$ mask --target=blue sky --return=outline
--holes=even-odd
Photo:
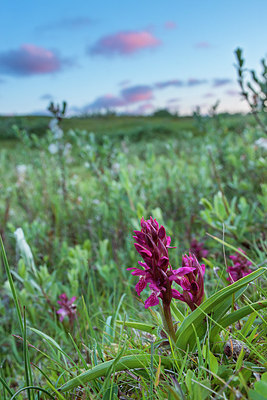
[[[226,0],[222,1],[200,0],[121,0],[91,2],[84,0],[68,1],[30,1],[12,0],[1,4],[0,45],[0,114],[27,114],[45,111],[50,99],[56,101],[67,100],[71,113],[89,112],[109,108],[119,112],[140,113],[149,113],[158,108],[167,107],[182,114],[189,113],[199,104],[204,113],[216,100],[220,100],[220,111],[246,111],[246,106],[239,96],[234,65],[235,60],[233,52],[238,46],[243,48],[247,66],[259,70],[259,60],[267,54],[266,26],[267,2],[263,0]]]

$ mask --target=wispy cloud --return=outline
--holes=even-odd
[[[164,25],[165,28],[169,30],[172,30],[177,28],[177,26],[176,22],[169,20],[171,21],[166,21]]]
[[[226,94],[230,96],[240,96],[240,91],[231,89],[227,90],[226,89],[225,94]]]
[[[45,94],[41,96],[38,98],[41,100],[49,101],[52,101],[54,97],[50,94]]]
[[[194,44],[194,46],[195,48],[200,49],[208,49],[212,47],[211,43],[207,41],[201,41]]]
[[[133,112],[141,113],[145,113],[155,107],[150,103],[154,98],[154,94],[160,89],[172,87],[181,87],[185,90],[199,85],[203,85],[208,83],[221,82],[226,78],[217,78],[211,81],[205,79],[191,78],[187,80],[174,79],[162,81],[149,85],[137,85],[127,86],[129,82],[128,80],[120,82],[121,89],[118,95],[108,94],[98,97],[84,108],[84,111],[91,111],[105,109],[114,109],[118,108],[121,109],[141,103]],[[167,100],[167,104],[175,106],[175,104],[181,100],[179,97],[175,97]],[[213,92],[208,92],[203,95],[204,98],[214,97]]]
[[[161,45],[161,41],[154,36],[148,31],[124,31],[105,36],[101,38],[91,47],[88,50],[89,53],[95,55],[100,55],[108,57],[110,56],[119,55],[125,56],[130,55],[145,49],[152,49],[157,47]]]
[[[186,83],[189,87],[201,85],[207,83],[207,80],[203,79],[191,78],[192,79],[188,79],[187,83]]]
[[[215,94],[210,92],[206,93],[203,95],[203,98],[210,98],[215,96]]]
[[[106,94],[106,95],[96,98],[92,103],[85,107],[88,110],[98,110],[104,108],[108,109],[111,108],[115,108],[120,107],[125,105],[125,101],[122,98],[114,96],[115,95],[110,94]]]
[[[167,101],[168,104],[171,104],[179,102],[181,99],[176,97],[177,98],[172,98]]]
[[[215,78],[213,81],[213,87],[218,87],[226,85],[233,82],[231,81],[233,80],[226,78]]]
[[[137,86],[132,86],[121,90],[119,95],[115,96],[111,94],[107,94],[103,96],[98,97],[91,103],[85,107],[86,111],[104,109],[115,108],[128,106],[136,103],[141,102],[148,101],[153,99],[153,92],[151,87],[147,85],[135,85]]]
[[[172,79],[174,80],[170,80],[159,82],[156,83],[155,86],[157,89],[162,89],[173,86],[176,87],[180,87],[184,85],[183,81],[176,79]]]
[[[121,95],[127,104],[135,103],[136,102],[145,101],[153,99],[153,91],[151,87],[152,86],[144,85],[135,85],[137,86],[132,86],[124,89],[121,91]]]
[[[24,44],[18,49],[14,50],[10,50],[0,53],[0,72],[10,75],[17,76],[27,76],[45,74],[51,74],[60,71],[63,67],[74,64],[71,60],[67,59],[63,59],[54,52],[41,47],[38,47],[32,44]]]
[[[131,81],[128,79],[126,80],[121,81],[117,84],[119,85],[117,86],[124,87],[129,85]]]
[[[78,16],[77,17],[69,18],[65,18],[42,25],[38,26],[36,29],[37,31],[44,32],[53,30],[79,30],[87,27],[92,25],[94,21],[91,18]]]
[[[132,111],[132,114],[139,115],[146,115],[150,113],[154,110],[154,108],[153,104],[149,103],[144,103],[146,104],[139,105],[136,109]]]

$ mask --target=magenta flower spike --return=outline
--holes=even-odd
[[[188,304],[188,305],[192,311],[196,309],[202,302],[204,297],[204,281],[205,265],[203,264],[200,265],[195,255],[190,253],[188,255],[184,255],[182,263],[182,268],[173,271],[173,275],[170,276],[170,280],[175,282],[183,289],[183,293],[181,293],[175,289],[172,290],[172,297],[178,299]]]
[[[240,254],[236,252],[234,255],[229,256],[229,258],[233,261],[233,265],[227,267],[227,271],[229,275],[230,276],[226,279],[232,283],[237,281],[238,280],[251,273],[253,271],[249,268],[252,264],[252,263]],[[237,249],[244,254],[246,254],[245,251],[240,248]]]
[[[202,242],[198,242],[197,239],[194,238],[191,242],[190,245],[190,253],[194,254],[196,256],[197,260],[201,260],[202,258],[206,258],[208,254],[208,249],[207,251],[204,247],[204,243]]]
[[[168,249],[170,248],[171,238],[166,235],[165,227],[159,225],[157,221],[151,217],[146,221],[142,216],[141,223],[141,231],[134,231],[136,243],[134,244],[136,249],[144,260],[138,262],[141,268],[133,267],[127,269],[132,271],[132,275],[141,277],[135,287],[138,297],[148,285],[151,292],[150,296],[145,301],[145,308],[158,305],[161,298],[164,314],[163,321],[166,328],[172,338],[176,338],[172,320],[170,308],[170,304],[173,298],[186,302],[193,311],[202,301],[204,296],[204,286],[203,277],[205,269],[204,265],[200,266],[194,255],[184,256],[182,267],[173,271],[169,261]],[[183,294],[179,293],[176,289],[172,289],[173,282],[177,282],[183,289]]]
[[[173,298],[186,302],[193,311],[203,301],[204,295],[204,278],[205,268],[204,264],[200,265],[195,255],[184,256],[183,259],[182,267],[173,271],[169,261],[168,249],[170,248],[171,238],[166,235],[165,227],[159,225],[157,221],[151,217],[146,221],[142,216],[141,223],[141,231],[134,231],[135,235],[132,237],[137,241],[134,244],[137,251],[144,260],[138,262],[141,268],[133,267],[126,270],[131,270],[132,275],[139,276],[139,280],[135,287],[138,297],[148,285],[151,292],[150,296],[145,301],[145,308],[158,305],[161,299],[163,310],[163,323],[173,340],[175,339],[175,333],[172,320],[170,305]],[[172,288],[173,281],[182,287],[184,293],[181,293],[177,290]]]
[[[76,317],[76,306],[74,303],[76,299],[76,297],[73,297],[70,299],[69,300],[65,292],[59,296],[60,300],[58,302],[59,305],[61,305],[61,307],[57,312],[60,316],[60,322],[62,322],[66,316],[68,317],[71,325]]]
[[[165,229],[162,225],[160,228],[157,221],[151,217],[146,222],[142,216],[141,223],[141,231],[134,231],[135,235],[132,237],[136,240],[135,247],[137,251],[143,259],[143,262],[139,261],[139,265],[144,268],[142,269],[134,267],[132,268],[128,268],[128,270],[132,270],[132,275],[141,276],[136,286],[136,291],[138,295],[149,285],[152,293],[145,302],[145,308],[147,308],[159,304],[159,299],[161,298],[164,304],[169,306],[172,298],[171,283],[168,276],[171,269],[169,263],[168,248],[170,247],[171,239],[166,233]]]

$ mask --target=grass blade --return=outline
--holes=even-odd
[[[218,332],[220,331],[221,327],[225,328],[231,325],[257,310],[263,309],[263,308],[267,307],[267,300],[263,300],[255,303],[250,304],[239,309],[227,315],[218,321],[218,324],[220,324],[220,327],[216,326],[212,329],[211,333],[211,337],[215,337]]]
[[[157,327],[151,324],[147,324],[138,322],[130,321],[121,321],[117,320],[116,323],[116,324],[125,326],[143,331],[147,332],[152,334],[157,328]]]
[[[4,264],[9,283],[11,290],[16,309],[21,332],[22,335],[23,333],[23,325],[22,314],[20,308],[16,291],[15,287],[11,273],[7,258],[5,251],[3,242],[1,236],[0,237],[1,251]]]

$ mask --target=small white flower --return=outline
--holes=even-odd
[[[49,152],[52,154],[56,154],[59,150],[59,146],[57,144],[53,143],[51,143],[48,147]]]
[[[19,165],[16,166],[16,167],[18,178],[17,184],[20,185],[25,181],[26,176],[27,166],[23,164]]]
[[[64,156],[67,156],[69,153],[72,147],[71,143],[66,143],[65,148],[64,146],[64,151],[63,152]]]
[[[19,175],[22,175],[26,173],[27,167],[26,165],[22,164],[18,165],[17,164],[16,168]]]
[[[264,148],[262,149],[267,150],[267,139],[262,137],[255,141],[255,145],[257,145],[259,147]]]
[[[54,131],[55,127],[58,126],[58,122],[56,118],[53,118],[49,123],[49,127],[51,131]]]
[[[112,169],[114,173],[118,173],[120,170],[120,164],[115,162],[112,166]]]
[[[57,139],[57,140],[62,138],[63,136],[63,131],[60,127],[56,126],[58,127],[54,127],[56,128],[52,131],[54,135],[54,138]]]

